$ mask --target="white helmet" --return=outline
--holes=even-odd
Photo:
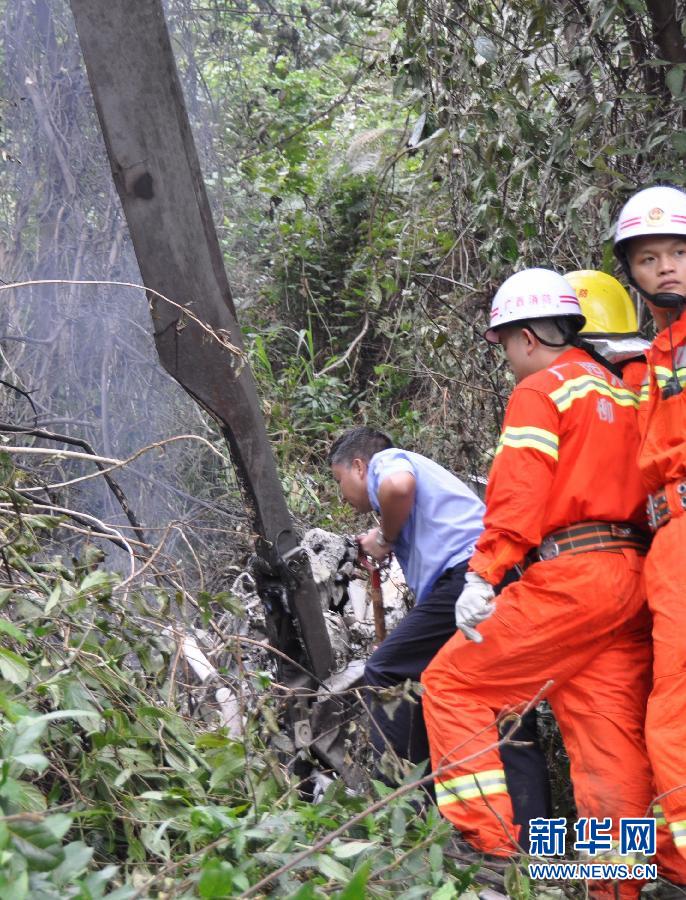
[[[498,343],[497,329],[502,326],[516,322],[555,317],[574,317],[574,323],[580,330],[586,322],[574,289],[562,276],[551,270],[540,268],[533,268],[520,271],[506,280],[496,293],[492,303],[490,318],[490,326],[484,336],[490,343]]]
[[[625,255],[624,242],[632,238],[651,235],[676,235],[686,237],[686,193],[677,188],[669,186],[656,186],[641,190],[630,198],[621,210],[616,224],[614,242],[615,253],[623,262]]]

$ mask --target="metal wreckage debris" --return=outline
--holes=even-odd
[[[371,583],[368,574],[356,567],[357,547],[353,540],[316,527],[305,533],[301,545],[311,568],[334,658],[333,673],[308,690],[309,674],[288,659],[269,653],[270,619],[293,616],[288,607],[288,593],[283,584],[272,585],[266,600],[261,599],[258,587],[264,567],[259,558],[254,558],[252,568],[241,572],[234,580],[232,591],[247,614],[240,625],[233,623],[232,630],[238,628],[249,643],[242,648],[243,666],[256,671],[274,660],[277,680],[299,691],[297,699],[287,703],[287,729],[271,736],[273,744],[288,757],[301,756],[316,785],[325,786],[328,780],[319,769],[334,770],[351,786],[358,786],[366,781],[368,773],[360,771],[353,749],[364,709],[356,689],[361,686],[365,661],[377,643],[377,637]],[[247,722],[239,692],[211,661],[223,649],[221,640],[214,632],[196,629],[184,638],[183,647],[184,658],[199,680],[214,692],[214,703],[209,703],[231,735],[239,739]],[[382,573],[381,598],[386,627],[390,631],[408,611],[408,593],[400,567],[396,563]]]

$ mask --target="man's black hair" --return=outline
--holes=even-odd
[[[576,344],[578,334],[582,325],[582,319],[576,317],[568,316],[554,316],[528,320],[521,323],[521,327],[528,328],[543,345],[553,348]],[[554,334],[560,337],[558,341],[553,340]]]
[[[557,316],[531,320],[518,323],[520,327],[528,328],[543,345],[554,348],[568,345],[582,349],[598,363],[612,374],[621,378],[621,369],[603,357],[588,340],[586,340],[580,332],[580,319],[573,317]],[[562,342],[552,342],[550,331],[551,327],[559,333]],[[541,324],[548,337],[539,334]]]
[[[360,459],[367,463],[378,452],[393,447],[393,443],[390,437],[385,433],[367,426],[359,426],[345,432],[336,439],[329,450],[328,459],[330,465],[345,465],[350,466],[354,459]]]

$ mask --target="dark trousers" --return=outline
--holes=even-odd
[[[365,666],[365,683],[371,688],[385,688],[404,683],[408,679],[418,682],[423,671],[437,652],[455,633],[455,602],[462,591],[466,569],[465,565],[446,570],[420,605],[414,607],[373,653]],[[529,819],[540,817],[549,818],[551,814],[550,788],[546,760],[538,742],[536,711],[532,710],[524,716],[511,740],[531,742],[529,747],[517,747],[506,744],[500,748],[508,789],[513,805],[515,823],[521,825],[520,844],[527,851]],[[374,692],[369,691],[369,700],[372,717],[371,738],[374,750],[379,755],[391,746],[398,756],[415,764],[430,759],[428,740],[421,710],[421,699],[415,694],[416,704],[403,699],[391,715],[387,715],[382,704],[374,699]]]

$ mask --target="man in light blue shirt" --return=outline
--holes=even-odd
[[[419,605],[429,595],[434,584],[444,572],[467,562],[473,552],[475,542],[483,529],[484,506],[480,499],[461,481],[441,466],[422,455],[398,448],[389,448],[374,454],[369,463],[367,474],[367,491],[372,508],[382,516],[382,532],[390,542],[390,536],[386,535],[379,494],[381,486],[398,473],[407,473],[414,482],[414,501],[411,510],[400,531],[392,542],[393,551],[401,566],[407,583],[412,590]],[[375,534],[372,549],[376,541]]]
[[[343,434],[332,444],[328,460],[344,499],[360,512],[376,511],[380,524],[357,537],[362,552],[381,563],[393,551],[416,598],[416,604],[374,652],[365,666],[365,683],[374,690],[403,684],[407,679],[416,682],[435,654],[455,632],[455,601],[461,594],[474,544],[483,529],[484,504],[465,484],[441,466],[422,455],[392,446],[389,436],[362,425]],[[537,742],[535,712],[525,717],[515,739],[533,743],[527,747],[504,745],[501,750],[517,822],[527,828],[529,819],[549,815],[549,788],[545,760]],[[380,703],[372,701],[372,742],[379,757],[389,746],[398,756],[415,764],[429,758],[429,748],[418,695],[415,703],[403,701],[390,718]]]

